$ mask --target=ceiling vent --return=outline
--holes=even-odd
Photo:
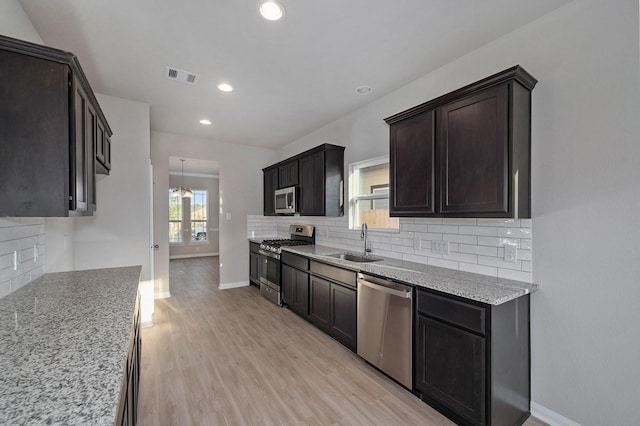
[[[167,66],[165,72],[166,78],[188,84],[196,84],[199,77],[195,74],[187,71],[177,69],[177,68]]]

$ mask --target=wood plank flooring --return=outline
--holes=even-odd
[[[140,425],[452,425],[450,421],[407,391],[367,364],[356,355],[287,309],[276,306],[260,296],[256,287],[218,290],[218,257],[201,258],[172,260],[170,266],[171,298],[156,300],[154,326],[143,329],[141,389],[138,411]],[[524,424],[528,426],[545,425],[536,419],[530,419]]]

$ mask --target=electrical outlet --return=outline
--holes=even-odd
[[[507,263],[508,262],[516,263],[517,257],[517,246],[509,244],[504,245],[504,259]]]
[[[449,241],[433,240],[431,242],[431,248],[432,252],[440,254],[448,255],[449,253]]]

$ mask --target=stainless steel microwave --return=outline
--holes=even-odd
[[[291,187],[283,188],[275,191],[275,214],[292,214],[297,212],[297,187],[293,186]]]

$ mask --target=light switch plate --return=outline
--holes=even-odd
[[[431,248],[432,252],[440,254],[448,255],[449,253],[449,243],[448,241],[436,240],[432,240],[431,243]]]

